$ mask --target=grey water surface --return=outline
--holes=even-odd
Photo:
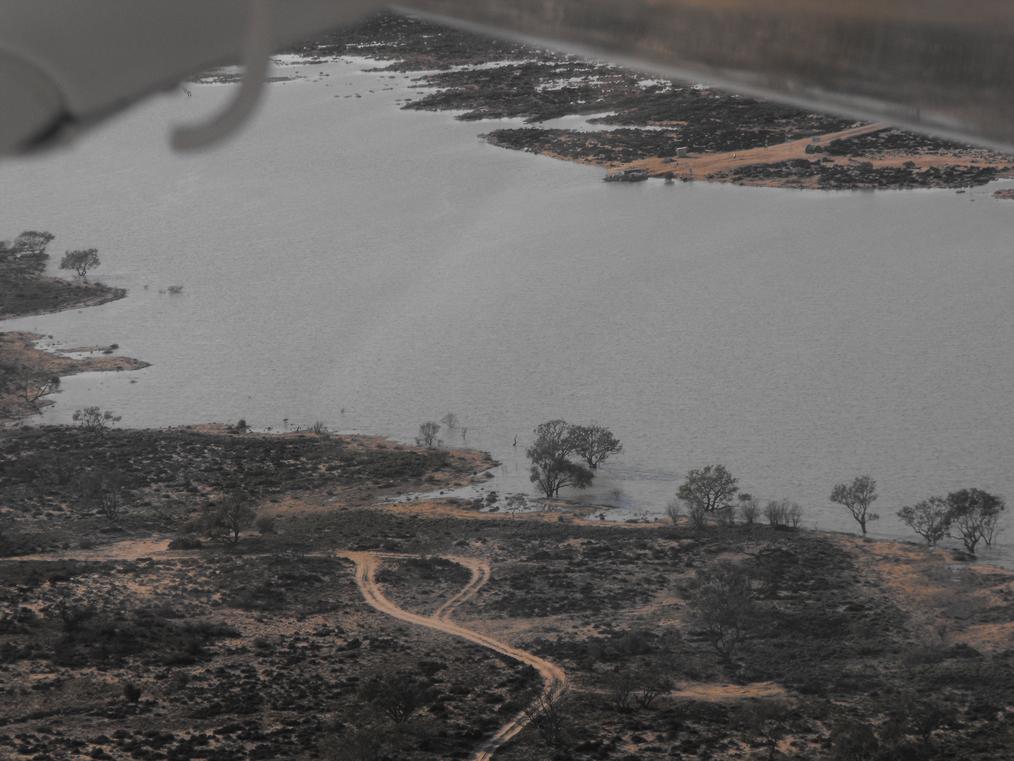
[[[626,449],[600,473],[590,498],[618,507],[617,516],[661,513],[687,468],[724,462],[752,494],[801,502],[807,526],[851,530],[850,520],[826,499],[834,483],[868,471],[881,483],[879,534],[908,536],[892,515],[903,504],[970,485],[1014,497],[1011,461],[1014,426],[1014,204],[992,200],[990,190],[833,193],[708,185],[606,184],[600,170],[488,146],[477,137],[502,122],[461,123],[445,113],[399,112],[399,101],[414,94],[406,77],[365,72],[362,61],[279,67],[303,78],[271,85],[266,102],[250,126],[222,149],[193,156],[174,156],[167,145],[168,125],[209,114],[230,95],[225,85],[191,85],[192,94],[163,95],[57,154],[0,163],[0,236],[38,227],[58,235],[50,250],[96,246],[101,255],[100,280],[129,289],[128,298],[99,307],[7,321],[1,327],[50,333],[64,346],[119,343],[121,352],[153,363],[146,371],[70,376],[44,421],[67,422],[75,409],[92,403],[115,410],[130,427],[244,419],[260,428],[313,423],[410,439],[421,422],[454,410],[467,430],[465,444],[489,450],[503,463],[490,486],[504,493],[531,489],[523,454],[535,424],[550,418],[600,422],[614,429]],[[990,557],[1010,561],[1014,550],[1005,536]],[[460,431],[446,433],[447,444],[462,444]],[[177,283],[183,294],[159,293]]]

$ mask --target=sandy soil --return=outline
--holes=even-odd
[[[795,159],[828,159],[825,163],[846,166],[857,161],[867,162],[876,167],[899,167],[910,161],[919,169],[955,166],[994,167],[1001,168],[1007,166],[1006,162],[976,158],[960,154],[916,154],[900,151],[858,159],[847,156],[833,156],[826,154],[806,154],[807,146],[816,143],[825,145],[836,139],[848,139],[889,129],[891,125],[883,123],[871,123],[821,135],[815,138],[809,137],[761,148],[695,155],[677,158],[660,156],[622,164],[610,166],[610,175],[637,168],[654,175],[672,172],[675,178],[704,180],[729,173],[739,168],[759,164],[773,164]],[[778,184],[775,180],[768,179],[752,183],[748,178],[743,184]]]
[[[567,687],[567,677],[562,668],[534,654],[455,623],[451,619],[454,608],[471,598],[488,581],[491,570],[488,562],[476,559],[447,556],[448,560],[462,561],[473,575],[466,587],[448,601],[432,616],[424,616],[407,611],[397,606],[385,596],[376,581],[376,573],[384,558],[404,558],[409,556],[398,554],[382,554],[362,552],[341,552],[337,555],[351,560],[356,564],[356,582],[366,602],[377,610],[402,621],[449,634],[479,645],[533,667],[541,675],[544,684],[543,695],[549,699],[557,699]],[[530,720],[525,711],[521,711],[489,738],[472,757],[472,761],[489,761],[497,749],[508,742],[526,727]]]
[[[0,332],[0,357],[5,363],[30,367],[38,371],[62,377],[87,372],[130,371],[149,367],[148,363],[133,358],[106,354],[104,347],[93,347],[93,355],[79,358],[67,356],[71,352],[80,354],[80,349],[57,352],[42,350],[35,345],[45,336],[28,332]],[[23,400],[13,395],[0,395],[0,418],[17,418],[31,415],[37,410]],[[37,406],[45,406],[53,402],[44,398],[37,402]]]

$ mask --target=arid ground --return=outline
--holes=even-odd
[[[754,525],[702,529],[659,523],[615,524],[578,517],[559,504],[547,511],[508,514],[499,498],[482,506],[440,497],[439,490],[484,476],[489,461],[477,453],[420,449],[369,438],[322,437],[312,433],[268,435],[211,427],[165,431],[47,428],[9,432],[0,443],[0,488],[4,496],[0,658],[3,675],[0,743],[6,758],[225,759],[265,758],[424,759],[839,758],[852,742],[868,749],[855,758],[1004,759],[1012,743],[1010,713],[1014,704],[1014,576],[918,546]],[[694,605],[703,578],[731,564],[747,573],[750,614],[734,652],[720,653]],[[204,536],[197,518],[241,480],[257,513],[256,527],[243,527],[237,542]],[[119,468],[122,511],[111,518],[95,498],[79,496],[74,473]],[[434,499],[393,500],[429,487]]]

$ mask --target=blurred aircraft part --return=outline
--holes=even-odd
[[[1010,0],[402,0],[402,6],[437,21],[593,56],[676,79],[698,81],[807,108],[895,124],[919,131],[1010,151],[1014,146],[1014,4]]]
[[[402,0],[402,7],[444,22],[606,59],[673,78],[699,81],[800,106],[910,127],[915,130],[1012,151],[1014,142],[1014,3],[1009,0],[638,0]],[[263,61],[251,51],[251,0],[36,0],[2,4],[0,13],[0,155],[44,146],[209,67],[244,60]],[[352,21],[381,4],[373,0],[259,0],[268,11],[274,49]],[[177,133],[176,144],[194,148],[233,130],[255,105],[259,72],[252,69],[232,108],[201,130]]]
[[[249,0],[32,0],[0,4],[0,103],[0,154],[39,148],[64,139],[152,93],[176,87],[184,79],[214,66],[241,62],[246,49],[252,8]],[[353,21],[381,4],[375,0],[264,0],[269,9],[273,50]]]

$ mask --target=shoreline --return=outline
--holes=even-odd
[[[349,57],[377,62],[372,70],[408,75],[422,94],[402,104],[401,109],[450,112],[460,121],[521,118],[523,126],[493,130],[481,136],[490,145],[605,168],[604,180],[636,182],[650,178],[735,184],[743,186],[820,190],[966,188],[1014,177],[1014,157],[903,131],[882,123],[868,123],[805,111],[716,90],[707,85],[662,80],[564,54],[491,39],[388,13],[285,51],[309,63]],[[566,116],[587,116],[599,129],[585,131],[542,126]]]
[[[17,259],[4,260],[0,269],[0,286],[12,290],[3,294],[3,305],[11,311],[0,314],[0,361],[7,372],[26,373],[22,381],[0,384],[0,429],[16,425],[55,403],[49,396],[60,391],[57,382],[47,394],[28,400],[41,386],[44,375],[59,378],[86,372],[131,371],[149,367],[150,363],[128,357],[111,356],[118,346],[44,350],[36,345],[47,336],[33,332],[3,330],[3,322],[18,319],[98,306],[125,298],[128,292],[125,288],[112,287],[99,282],[75,282],[40,273],[27,277],[18,275],[19,263]],[[94,354],[100,351],[103,356],[72,357],[68,354]],[[42,254],[43,267],[48,257],[44,244]]]
[[[150,363],[130,357],[112,354],[112,347],[83,347],[86,351],[73,350],[46,350],[38,347],[37,343],[47,338],[41,334],[24,331],[0,331],[0,356],[5,362],[22,367],[31,367],[34,372],[49,373],[57,377],[62,378],[88,372],[114,372],[133,371],[151,367]],[[56,402],[44,396],[33,404],[21,399],[14,393],[6,394],[0,393],[0,429],[20,424]],[[99,356],[76,357],[66,356],[71,353],[99,354]]]
[[[113,523],[93,504],[66,506],[50,487],[32,486],[36,497],[13,488],[11,507],[49,538],[47,546],[0,559],[0,574],[15,594],[0,597],[0,620],[15,622],[0,637],[5,657],[0,733],[34,733],[28,759],[54,753],[67,738],[81,748],[104,746],[118,759],[154,730],[173,757],[193,753],[193,737],[209,738],[221,761],[252,757],[310,757],[320,741],[349,742],[349,726],[385,732],[360,712],[376,710],[359,687],[380,676],[407,673],[439,683],[440,699],[415,710],[441,733],[418,729],[429,745],[413,743],[396,757],[416,761],[494,751],[497,761],[549,758],[554,754],[521,710],[547,688],[582,741],[605,747],[620,735],[626,757],[661,758],[659,744],[716,749],[715,761],[738,759],[722,750],[750,746],[754,730],[736,717],[760,702],[791,717],[793,736],[816,748],[841,719],[856,716],[879,727],[899,690],[925,691],[947,678],[948,723],[935,733],[945,755],[975,740],[980,758],[1003,758],[1004,723],[986,725],[966,707],[984,699],[1008,706],[1014,624],[1007,613],[1014,572],[977,564],[954,565],[943,553],[887,541],[824,534],[813,530],[613,523],[551,514],[480,513],[438,503],[385,505],[383,496],[479,478],[492,460],[473,450],[426,450],[371,436],[321,437],[312,432],[232,433],[236,426],[207,424],[184,430],[25,430],[0,455],[30,453],[57,435],[64,457],[120,464],[132,479],[128,509]],[[732,657],[715,651],[694,614],[700,581],[733,565],[750,575],[746,636]],[[240,463],[246,468],[257,529],[243,528],[235,541],[187,526],[209,505],[220,504]],[[617,677],[638,692],[646,675],[662,678],[650,701],[617,710]],[[46,708],[63,716],[58,735],[41,728],[33,685],[47,683]],[[76,689],[100,690],[106,709],[101,717],[78,710],[95,693]],[[542,672],[515,671],[495,654],[516,655]],[[250,695],[260,696],[269,716],[247,710]],[[334,729],[313,720],[323,711],[336,719]],[[461,648],[461,638],[486,649]],[[299,729],[282,735],[279,722]]]
[[[54,307],[46,307],[15,312],[0,314],[0,323],[21,318],[51,314],[78,309],[98,306],[125,298],[128,292],[125,288],[112,287],[99,283],[94,284],[102,287],[105,291],[82,297],[80,300],[73,300],[62,302]],[[46,277],[38,279],[52,283],[67,284],[72,285],[62,278],[45,276]]]

